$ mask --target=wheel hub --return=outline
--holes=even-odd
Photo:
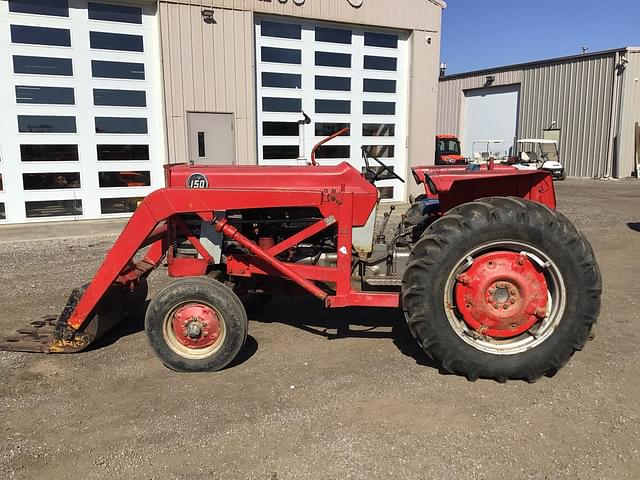
[[[545,277],[527,255],[506,251],[487,253],[475,259],[471,267],[465,272],[457,277],[457,283],[455,289],[455,298],[458,310],[467,325],[480,334],[497,338],[509,338],[517,336],[529,330],[539,321],[547,317],[548,289]]]
[[[179,343],[189,348],[198,349],[206,348],[216,343],[220,336],[220,320],[216,312],[206,305],[198,304],[189,304],[178,309],[173,315],[171,321],[174,334]]]

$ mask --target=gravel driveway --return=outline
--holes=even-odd
[[[124,325],[89,352],[74,355],[52,356],[0,352],[0,479],[52,479],[315,479],[521,479],[640,479],[640,286],[640,184],[636,181],[569,181],[558,184],[559,207],[587,234],[596,251],[605,282],[603,307],[596,338],[556,376],[532,384],[513,382],[503,385],[489,381],[469,382],[462,378],[443,374],[415,347],[398,312],[370,309],[323,311],[313,299],[278,300],[250,324],[250,340],[239,365],[215,374],[177,374],[163,367],[147,345],[140,317]],[[0,332],[7,334],[26,321],[60,311],[72,287],[89,279],[114,239],[109,233],[81,238],[0,243]],[[168,281],[161,269],[150,277],[152,295]]]

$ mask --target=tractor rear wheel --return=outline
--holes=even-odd
[[[520,379],[532,382],[544,375],[551,375],[567,363],[574,352],[583,348],[600,311],[601,277],[592,249],[588,242],[563,215],[540,204],[517,198],[493,197],[459,206],[428,227],[414,248],[403,281],[402,303],[410,330],[426,353],[440,362],[447,372],[464,375],[469,379],[489,378],[504,382],[510,379]]]
[[[160,291],[150,303],[145,318],[145,327],[151,347],[167,367],[177,371],[191,372],[208,371],[218,371],[228,366],[236,357],[241,350],[247,338],[248,322],[245,310],[237,295],[228,287],[212,279],[197,277],[176,280]]]

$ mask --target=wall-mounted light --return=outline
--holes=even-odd
[[[440,65],[440,78],[444,78],[446,76],[447,64],[446,62],[442,62]]]
[[[486,85],[492,85],[495,81],[495,77],[496,76],[490,75],[486,77]]]
[[[202,9],[201,14],[205,23],[210,24],[215,24],[216,22],[214,16],[214,10],[212,9]]]

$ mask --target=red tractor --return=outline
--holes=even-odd
[[[455,135],[445,135],[436,135],[436,144],[435,165],[465,165],[468,163],[468,159],[463,156],[462,157],[460,141]]]
[[[296,166],[288,167],[167,165],[166,187],[150,194],[139,206],[88,285],[75,289],[61,315],[34,322],[3,343],[3,349],[52,353],[81,351],[129,312],[144,304],[147,293],[147,276],[163,263],[174,281],[153,297],[146,311],[145,328],[151,347],[166,366],[179,371],[217,371],[229,365],[242,349],[249,329],[245,305],[262,301],[269,295],[295,292],[313,295],[328,308],[363,307],[402,309],[411,332],[426,354],[441,362],[443,369],[475,380],[479,378],[535,380],[558,371],[586,342],[600,311],[601,277],[591,246],[582,234],[557,210],[552,179],[547,172],[504,168],[469,172],[460,167],[443,168],[421,167],[413,169],[414,180],[426,188],[394,228],[386,232],[389,215],[377,230],[379,195],[376,182],[391,175],[404,182],[392,169],[365,151],[365,174],[345,163],[335,166]]]

